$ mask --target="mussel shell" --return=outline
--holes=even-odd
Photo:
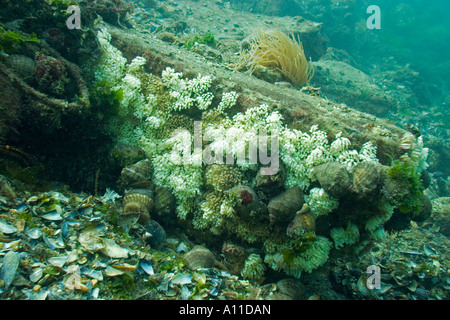
[[[79,243],[87,250],[90,251],[97,251],[103,249],[105,246],[104,242],[94,233],[89,231],[85,232],[85,231],[81,233],[80,234],[78,238]]]
[[[339,198],[343,197],[350,189],[351,185],[350,177],[346,168],[344,165],[337,162],[328,162],[318,166],[314,168],[314,173],[322,188],[329,194],[334,197]]]
[[[269,218],[271,223],[287,223],[291,221],[295,215],[297,211],[301,210],[302,206],[304,202],[303,193],[301,189],[297,185],[276,196],[271,199],[268,205]]]
[[[308,232],[312,232],[316,230],[316,221],[314,215],[307,204],[304,204],[301,210],[297,212],[294,218],[287,228],[287,236],[294,237],[300,235],[306,234]]]
[[[4,234],[10,234],[14,233],[18,231],[16,227],[15,227],[11,224],[7,222],[0,220],[0,232]]]
[[[144,223],[148,223],[150,220],[150,212],[154,209],[153,191],[149,189],[134,189],[127,192],[123,199],[124,215],[134,214],[139,215],[139,222]]]
[[[190,274],[186,274],[178,273],[172,278],[171,283],[177,285],[191,284],[192,282],[192,275]]]
[[[210,268],[214,266],[215,262],[215,258],[213,253],[208,249],[202,246],[193,246],[195,247],[184,255],[184,259],[187,267],[192,270],[196,270],[200,268]]]
[[[20,254],[14,251],[10,251],[3,257],[2,266],[0,269],[0,278],[4,283],[4,290],[7,290],[13,281],[16,275],[16,273],[18,269],[20,261]]]
[[[294,300],[306,300],[307,298],[307,293],[305,288],[303,284],[297,279],[283,279],[279,281],[278,281],[276,285],[280,293],[281,293],[288,296]]]
[[[359,163],[355,168],[352,174],[353,181],[352,186],[352,191],[357,194],[358,198],[364,198],[370,196],[376,190],[380,183],[380,178],[379,171],[376,166],[368,163]]]
[[[151,247],[158,248],[165,244],[166,242],[166,233],[163,227],[157,222],[153,220],[150,220],[149,223],[144,226],[146,232],[151,236],[147,237],[146,236],[146,241]]]
[[[42,232],[39,228],[33,228],[31,229],[26,230],[26,235],[30,238],[34,240],[41,238]]]
[[[112,239],[102,239],[104,246],[101,250],[102,253],[110,258],[127,258],[130,252],[129,250],[120,246]]]
[[[150,276],[155,274],[153,266],[151,262],[147,260],[144,259],[140,261],[139,264],[142,269],[143,270]]]
[[[120,181],[125,187],[137,183],[150,180],[152,170],[150,161],[148,159],[144,159],[132,165],[126,167],[122,169]]]

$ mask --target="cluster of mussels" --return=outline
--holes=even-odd
[[[328,162],[314,168],[313,173],[315,178],[308,191],[314,188],[320,188],[336,202],[336,206],[323,213],[310,206],[301,188],[296,186],[285,189],[286,171],[283,164],[275,175],[263,175],[260,170],[249,185],[239,184],[230,188],[226,193],[232,198],[237,199],[233,204],[233,216],[225,218],[217,228],[211,228],[210,232],[199,232],[193,224],[187,229],[202,242],[217,246],[223,243],[222,251],[225,265],[233,274],[241,276],[246,260],[252,254],[245,249],[251,244],[258,253],[267,253],[266,248],[274,243],[280,246],[284,242],[300,239],[310,241],[320,236],[332,239],[331,229],[341,228],[352,222],[359,230],[358,235],[359,239],[352,244],[365,246],[373,237],[372,233],[390,219],[395,206],[391,204],[393,199],[398,199],[403,196],[399,190],[404,181],[396,179],[387,173],[388,167],[379,164],[361,163],[350,170],[344,165],[337,162]],[[126,188],[123,200],[123,213],[128,221],[139,222],[150,242],[160,238],[162,227],[149,216],[155,214],[158,221],[176,220],[175,211],[175,200],[168,190],[162,187],[156,187],[150,182],[151,166],[149,160],[141,160],[135,164],[125,167],[122,172],[121,181]],[[417,220],[426,219],[431,213],[431,206],[424,205],[420,213],[413,215],[395,209],[394,214],[400,215],[409,221],[413,218]],[[375,227],[367,225],[370,219],[378,223]],[[223,234],[223,242],[216,235]],[[424,203],[427,198],[423,197]]]
[[[377,249],[353,262],[336,261],[333,269],[330,273],[330,282],[335,291],[357,299],[409,300],[448,300],[450,284],[449,269],[449,252],[448,248],[449,240],[443,235],[426,226],[420,227],[416,226],[397,235],[388,237],[384,242],[377,244]],[[368,265],[375,263],[379,266],[379,278],[373,291],[367,288],[368,275],[365,271]]]
[[[150,181],[151,171],[150,161],[147,158],[132,165],[125,167],[122,171],[120,179],[120,183],[125,189],[122,201],[123,207],[123,216],[118,223],[121,226],[126,230],[139,228],[143,232],[142,236],[149,245],[159,247],[166,241],[166,235],[165,231],[158,222],[150,218],[154,212],[167,213],[162,211],[173,210],[174,199],[164,188],[155,188],[154,184]],[[164,210],[159,210],[163,208],[167,208]]]

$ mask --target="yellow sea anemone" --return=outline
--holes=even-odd
[[[280,71],[285,77],[289,79],[294,86],[301,86],[308,82],[313,77],[314,71],[312,64],[308,63],[304,53],[303,46],[300,40],[291,35],[292,39],[290,37],[278,30],[264,30],[261,28],[255,31],[248,50],[241,52],[243,64],[251,74],[255,70],[257,66],[272,67]]]

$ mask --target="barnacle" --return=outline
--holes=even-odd
[[[250,49],[241,53],[244,65],[248,67],[250,74],[254,71],[257,66],[272,67],[276,68],[286,77],[291,81],[294,86],[301,86],[310,81],[313,76],[314,72],[313,66],[306,59],[301,41],[292,37],[293,39],[278,30],[264,30],[261,28],[255,31],[253,40],[250,44]]]

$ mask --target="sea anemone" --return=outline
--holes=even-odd
[[[314,72],[313,66],[306,59],[301,41],[292,35],[292,40],[290,37],[278,30],[264,30],[261,28],[255,31],[253,38],[250,43],[250,47],[248,51],[243,51],[241,54],[243,59],[243,63],[251,73],[255,70],[257,66],[272,67],[280,71],[285,77],[289,79],[294,86],[301,86],[310,81],[313,76]]]

